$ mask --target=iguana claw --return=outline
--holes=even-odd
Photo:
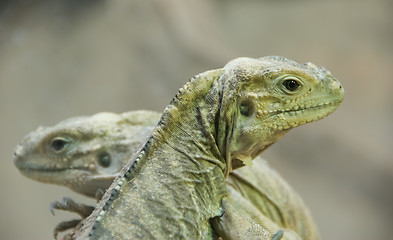
[[[94,209],[94,207],[74,202],[71,198],[63,197],[62,202],[56,201],[52,202],[50,205],[49,209],[54,216],[54,211],[55,209],[59,210],[63,210],[76,213],[82,217],[83,218],[85,218],[91,214]]]
[[[76,213],[82,217],[82,219],[77,219],[69,221],[64,221],[56,225],[55,230],[54,228],[53,233],[54,239],[58,239],[57,238],[58,233],[63,232],[67,230],[75,228],[81,221],[91,214],[94,209],[94,207],[74,202],[71,198],[64,197],[61,202],[57,201],[52,202],[49,207],[49,209],[53,215],[55,215],[54,211],[56,210],[54,209],[61,210]],[[65,239],[70,239],[70,236],[67,235],[62,238]]]
[[[102,199],[103,196],[105,192],[103,189],[99,188],[99,190],[98,188],[95,194],[95,198],[97,201],[97,202]]]

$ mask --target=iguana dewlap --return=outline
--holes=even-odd
[[[198,75],[185,85],[166,109],[148,141],[136,157],[128,162],[103,197],[101,201],[77,234],[76,238],[176,238],[181,239],[212,238],[213,230],[225,234],[225,226],[219,220],[219,216],[226,218],[227,214],[238,214],[236,207],[230,212],[223,212],[224,208],[232,206],[228,195],[225,178],[232,169],[243,166],[284,135],[287,131],[296,126],[323,118],[335,110],[343,98],[343,88],[326,70],[311,64],[302,64],[280,57],[266,57],[259,59],[241,58],[233,60],[223,68],[206,72]],[[259,227],[252,224],[250,230],[263,231]],[[238,229],[243,232],[247,235],[247,229]],[[245,218],[244,223],[251,223]]]

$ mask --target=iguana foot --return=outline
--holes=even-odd
[[[70,229],[74,229],[82,220],[83,219],[77,219],[69,221],[64,221],[56,225],[55,229],[53,231],[53,235],[54,239],[57,239],[57,235],[62,232],[66,231]],[[63,236],[62,240],[71,239],[72,239],[71,235],[67,234],[68,235]]]
[[[57,235],[61,232],[63,232],[70,229],[76,228],[79,223],[84,219],[91,214],[94,209],[94,207],[74,202],[71,198],[64,197],[61,202],[57,201],[55,201],[51,203],[49,208],[52,214],[55,215],[54,211],[56,210],[54,209],[61,210],[76,213],[82,217],[82,219],[77,219],[69,221],[64,221],[56,225],[55,230],[54,228],[53,233],[54,239],[57,239]],[[63,236],[62,240],[72,239],[71,235],[66,235],[64,236]]]
[[[62,210],[76,213],[82,217],[83,219],[87,217],[93,212],[94,208],[94,207],[74,202],[71,198],[63,197],[62,202],[56,201],[55,201],[51,203],[49,208],[52,214],[55,215],[54,212],[55,209],[60,210]]]

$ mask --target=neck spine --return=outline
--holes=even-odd
[[[222,73],[222,69],[213,70],[197,75],[188,82],[179,91],[166,108],[157,126],[153,131],[152,135],[140,151],[134,162],[129,161],[122,170],[120,174],[112,185],[112,192],[103,209],[104,211],[118,195],[118,190],[125,181],[131,181],[136,177],[148,160],[149,153],[164,144],[168,145],[172,148],[195,159],[201,159],[199,167],[201,172],[206,171],[211,164],[217,165],[223,172],[227,171],[226,166],[225,157],[220,150],[217,141],[217,115],[220,111],[219,108],[221,97],[210,98],[206,95],[213,95],[210,91]],[[183,148],[188,146],[188,149]]]

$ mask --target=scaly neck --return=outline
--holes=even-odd
[[[225,174],[228,170],[226,166],[226,154],[223,150],[222,143],[230,127],[224,127],[219,125],[222,113],[222,94],[216,81],[222,70],[214,70],[198,76],[185,85],[164,112],[162,118],[153,132],[152,136],[143,148],[134,162],[126,165],[121,174],[107,192],[103,199],[104,205],[95,211],[98,215],[91,234],[110,236],[118,233],[111,231],[117,227],[111,224],[122,222],[127,223],[126,232],[132,234],[151,236],[186,236],[190,237],[201,236],[206,236],[211,233],[208,219],[218,216],[222,213],[221,200],[226,194]],[[163,219],[172,219],[164,222]],[[142,233],[139,227],[143,226]]]

